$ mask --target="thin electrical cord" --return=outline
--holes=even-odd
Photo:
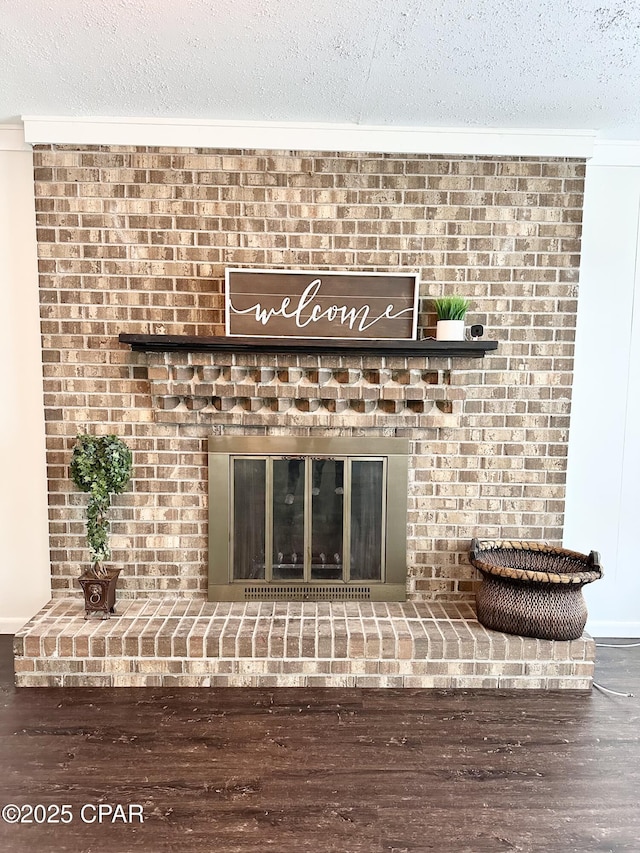
[[[634,698],[634,693],[616,691],[605,687],[593,681],[593,687],[602,692],[609,695],[620,696],[626,698]],[[617,644],[595,643],[596,648],[631,648],[640,647],[640,642]]]
[[[634,693],[616,691],[605,687],[594,681],[593,683],[593,687],[598,690],[606,694],[611,695],[618,696],[626,698],[634,698]]]

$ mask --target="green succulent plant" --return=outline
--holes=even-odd
[[[111,495],[123,492],[130,480],[132,471],[132,454],[127,445],[115,435],[96,436],[82,433],[77,436],[77,442],[74,448],[70,465],[70,474],[73,481],[80,490],[90,494],[86,512],[87,518],[87,540],[92,564],[91,571],[96,577],[106,577],[108,573],[102,563],[110,558],[108,513],[111,503]]]
[[[438,320],[462,320],[470,307],[470,301],[464,297],[458,296],[446,296],[434,300],[434,305],[437,315]]]

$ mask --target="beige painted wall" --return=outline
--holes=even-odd
[[[21,130],[10,128],[0,130],[0,361],[3,369],[0,422],[0,633],[13,633],[50,598],[50,585],[41,357],[40,344],[32,154],[21,142]]]
[[[603,144],[596,146],[596,154],[587,167],[582,258],[575,361],[575,372],[568,466],[564,542],[567,547],[580,551],[599,550],[605,575],[602,580],[584,588],[590,617],[586,629],[595,637],[640,638],[640,573],[638,569],[638,482],[640,478],[640,210],[640,144],[636,142]]]

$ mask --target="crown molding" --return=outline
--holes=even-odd
[[[593,157],[589,162],[589,166],[620,166],[624,167],[633,166],[640,166],[640,141],[628,140],[610,140],[604,139],[595,141]]]
[[[24,128],[22,124],[0,124],[0,151],[31,151],[31,145],[25,142],[24,132]]]
[[[186,147],[286,150],[377,152],[384,153],[416,153],[489,156],[538,156],[587,158],[592,155],[596,135],[594,131],[554,129],[385,127],[341,124],[162,119],[158,118],[23,116],[25,139],[32,144],[132,145]]]

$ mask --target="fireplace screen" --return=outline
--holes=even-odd
[[[210,600],[266,599],[358,599],[401,600],[405,599],[406,547],[407,442],[400,439],[302,438],[232,438],[210,439],[209,467],[210,485]]]

